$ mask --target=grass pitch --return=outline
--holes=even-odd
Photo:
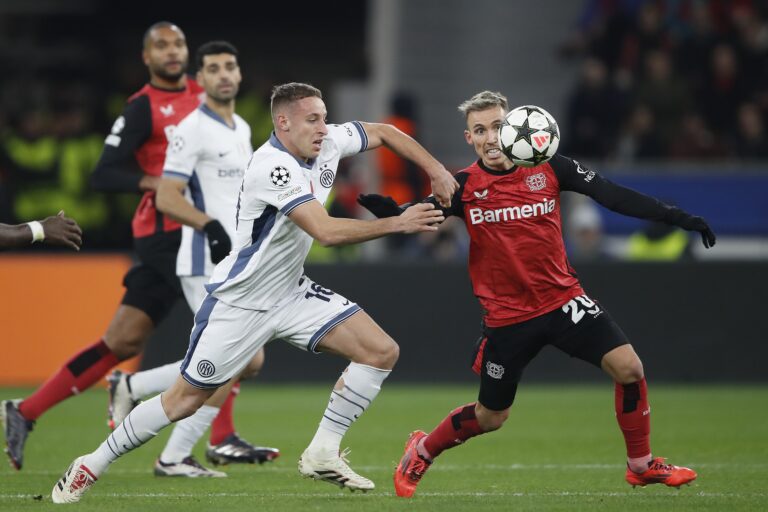
[[[454,407],[475,400],[475,388],[454,386],[386,386],[370,410],[353,427],[342,445],[351,447],[351,467],[374,480],[378,489],[366,494],[345,492],[331,485],[301,478],[296,468],[297,459],[313,435],[330,390],[330,383],[312,386],[245,386],[236,403],[236,422],[240,433],[253,443],[279,447],[283,455],[272,464],[226,467],[228,479],[185,479],[153,477],[152,465],[170,431],[117,461],[80,503],[69,508],[86,511],[282,511],[417,511],[500,510],[745,511],[768,510],[768,387],[674,386],[650,385],[654,453],[697,470],[700,476],[694,484],[679,491],[659,485],[633,489],[624,482],[624,445],[614,418],[612,386],[522,385],[508,422],[502,430],[476,439],[443,454],[426,475],[413,500],[396,498],[390,479],[409,431],[418,428],[429,430]],[[17,472],[4,465],[0,470],[0,510],[21,511],[62,510],[50,501],[51,487],[74,457],[93,450],[108,433],[105,423],[106,393],[98,388],[66,401],[41,418],[28,440],[23,471]],[[24,396],[30,390],[0,389],[0,398]],[[204,446],[201,442],[195,452],[202,462]]]

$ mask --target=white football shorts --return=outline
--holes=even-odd
[[[204,286],[210,281],[210,276],[201,275],[199,276],[179,276],[184,296],[190,308],[194,312],[196,312],[207,294]]]
[[[282,339],[300,349],[317,353],[316,347],[330,330],[361,310],[359,306],[340,295],[313,282],[305,275],[288,295],[268,310],[251,310],[239,308],[225,303],[210,295],[206,296],[195,316],[195,322],[190,338],[190,345],[180,370],[184,379],[195,387],[206,389],[217,388],[239,374],[260,348],[273,339]]]

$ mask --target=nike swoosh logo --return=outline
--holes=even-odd
[[[227,155],[230,151],[225,151],[227,152],[220,152],[218,153],[219,157],[223,157]]]
[[[350,302],[351,301],[347,300],[341,305],[345,306],[349,304]]]

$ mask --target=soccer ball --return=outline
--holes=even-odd
[[[555,120],[547,111],[540,107],[529,105],[516,107],[507,114],[499,132],[499,140],[501,148],[505,155],[518,166],[531,167],[539,165],[550,159],[557,151],[560,139],[559,129]]]

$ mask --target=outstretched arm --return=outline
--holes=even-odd
[[[707,223],[702,217],[692,215],[679,208],[664,203],[652,197],[614,183],[576,161],[566,157],[556,155],[550,162],[557,176],[561,190],[568,190],[578,192],[590,196],[600,204],[613,211],[625,215],[648,220],[658,221],[680,227],[686,230],[699,232],[702,237],[702,242],[706,248],[713,247],[716,241],[716,236]]]
[[[392,125],[376,123],[362,123],[368,138],[368,150],[384,145],[403,158],[411,161],[423,169],[430,178],[433,193],[441,206],[450,207],[452,196],[459,186],[450,172],[414,139]]]
[[[411,204],[398,205],[391,197],[377,194],[371,194],[365,195],[361,194],[357,200],[359,204],[367,209],[378,218],[383,218],[397,216],[403,213]],[[453,196],[450,207],[442,207],[433,195],[423,199],[418,203],[426,203],[434,205],[437,208],[441,209],[444,217],[455,216],[464,217],[462,198],[463,191],[468,175],[462,171],[456,174],[455,178],[459,185]]]
[[[323,246],[334,246],[352,244],[366,241],[396,233],[410,234],[437,230],[437,224],[444,220],[442,212],[431,204],[418,204],[406,209],[401,215],[389,218],[372,220],[362,220],[331,217],[318,201],[310,200],[297,207],[289,214],[289,218]]]
[[[0,247],[8,248],[21,247],[39,241],[52,245],[64,246],[78,251],[82,243],[82,231],[74,220],[65,216],[62,210],[58,215],[49,217],[41,221],[34,221],[24,224],[14,225],[0,224]]]

